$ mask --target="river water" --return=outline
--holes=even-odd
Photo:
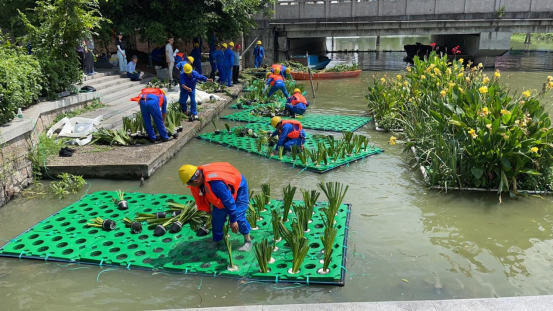
[[[553,203],[550,197],[531,197],[503,198],[503,203],[499,205],[497,193],[442,193],[425,189],[419,172],[411,168],[400,144],[393,146],[387,144],[390,134],[375,132],[371,124],[357,131],[368,136],[375,145],[385,149],[384,153],[355,164],[322,175],[306,172],[243,152],[225,148],[194,139],[138,190],[139,181],[120,181],[89,179],[89,185],[79,193],[62,200],[46,199],[16,199],[0,209],[0,239],[9,240],[36,223],[80,198],[87,191],[126,189],[150,193],[189,193],[178,179],[177,168],[184,163],[206,163],[214,161],[228,161],[237,167],[247,178],[251,187],[257,192],[261,184],[270,182],[274,193],[289,183],[312,190],[318,181],[340,181],[351,186],[344,202],[353,204],[348,245],[346,285],[341,287],[248,283],[220,278],[176,275],[121,269],[111,269],[46,262],[0,258],[0,298],[3,310],[26,309],[57,310],[129,310],[263,304],[470,298],[553,294]],[[317,93],[311,108],[313,112],[334,114],[365,115],[366,105],[364,97],[367,85],[373,80],[373,75],[396,74],[382,63],[386,72],[364,72],[359,79],[316,82]],[[518,69],[502,71],[502,78],[515,88],[540,88],[549,73]]]

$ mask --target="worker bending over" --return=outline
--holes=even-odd
[[[285,106],[285,111],[289,113],[291,116],[295,117],[296,114],[301,115],[303,115],[310,104],[302,94],[300,89],[296,88],[295,90],[294,88],[293,94],[288,100]]]
[[[267,79],[266,86],[263,93],[265,93],[268,88],[270,87],[269,92],[267,96],[269,99],[276,91],[280,90],[283,93],[287,100],[290,97],[287,91],[285,83],[283,78],[280,74],[280,69],[276,68],[273,73],[267,73]]]
[[[257,45],[254,49],[254,53],[253,51],[254,57],[254,67],[256,68],[261,67],[262,63],[262,61],[265,57],[265,52],[261,41],[257,41]]]
[[[287,68],[286,66],[279,64],[273,64],[271,70],[272,73],[273,71],[273,74],[278,67],[280,75],[286,80],[290,77],[290,68]]]
[[[282,120],[279,116],[271,118],[271,124],[276,130],[271,134],[271,138],[278,135],[279,138],[274,151],[273,154],[276,154],[281,146],[284,147],[284,151],[291,151],[292,146],[296,145],[303,148],[305,141],[306,134],[302,128],[301,122],[297,120]]]
[[[208,79],[204,76],[193,70],[191,65],[192,64],[188,63],[183,66],[183,71],[180,75],[180,94],[179,103],[184,113],[191,116],[194,120],[198,119],[196,107],[197,107],[195,92],[197,81],[212,81],[212,79]],[[190,113],[188,113],[187,102],[190,96]]]
[[[238,250],[245,251],[251,250],[250,225],[246,219],[246,212],[249,206],[249,196],[248,185],[245,177],[234,167],[228,163],[224,162],[218,162],[199,166],[184,165],[179,168],[179,176],[182,182],[187,185],[191,191],[196,203],[198,210],[210,213],[212,214],[213,246],[216,247],[222,239],[224,234],[224,226],[228,218],[230,223],[230,227],[233,233],[241,233],[244,237],[244,245]]]
[[[166,115],[167,103],[167,99],[163,90],[156,88],[146,88],[141,91],[140,95],[131,99],[131,101],[135,101],[139,102],[141,112],[145,128],[150,142],[154,143],[157,139],[151,120],[153,118],[156,128],[158,131],[163,142],[169,141],[169,138],[164,123]]]

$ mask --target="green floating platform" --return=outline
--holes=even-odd
[[[199,139],[244,151],[264,157],[290,164],[296,167],[319,173],[325,173],[329,171],[376,154],[383,153],[382,149],[375,147],[368,147],[367,150],[342,158],[338,158],[336,162],[329,161],[327,166],[323,163],[317,165],[308,158],[305,166],[297,157],[295,162],[290,154],[285,154],[281,160],[278,155],[273,155],[269,156],[264,145],[262,152],[258,152],[256,146],[256,139],[248,136],[242,137],[235,135],[232,128],[230,132],[222,131],[218,134],[214,133],[207,133],[197,136]],[[318,135],[312,135],[306,132],[306,141],[304,145],[305,148],[313,149],[317,148],[318,143],[322,143],[329,147],[327,139]],[[268,131],[274,130],[268,125],[256,123],[252,123],[247,126],[255,131],[263,130]]]
[[[371,118],[367,117],[352,116],[332,115],[314,114],[308,113],[305,115],[297,118],[302,124],[303,128],[310,129],[339,132],[348,131],[354,131],[363,126],[371,121]],[[238,112],[221,117],[221,119],[226,119],[234,121],[253,123],[262,123],[269,124],[271,117],[260,117],[251,115],[249,110],[244,110],[239,112]],[[287,120],[291,118],[283,118]]]
[[[328,274],[320,274],[316,271],[322,268],[323,248],[319,236],[324,235],[324,224],[319,212],[327,203],[317,203],[313,220],[309,225],[309,232],[305,233],[310,249],[298,273],[294,274],[289,273],[292,263],[292,250],[283,240],[277,243],[278,249],[271,254],[275,261],[269,265],[270,273],[260,273],[254,249],[249,252],[237,251],[244,241],[240,234],[231,234],[234,264],[239,268],[235,271],[228,271],[228,255],[224,245],[219,251],[206,248],[211,241],[211,234],[203,237],[197,237],[187,224],[180,233],[168,233],[160,237],[153,236],[153,230],[149,230],[144,222],[142,233],[132,234],[129,228],[124,227],[122,219],[126,217],[133,219],[136,213],[155,213],[169,210],[168,202],[175,202],[185,204],[192,200],[192,196],[172,194],[160,194],[128,193],[125,197],[129,204],[129,209],[124,211],[118,210],[112,199],[116,198],[116,192],[94,192],[49,217],[21,234],[0,248],[0,256],[13,258],[76,263],[132,269],[157,270],[182,274],[196,274],[217,277],[236,278],[272,282],[287,282],[315,284],[344,285],[349,217],[351,206],[345,203],[341,206],[336,217],[336,227],[338,231],[335,241],[334,250]],[[282,201],[272,200],[266,207],[267,211],[260,212],[261,220],[257,222],[258,229],[250,231],[253,242],[260,242],[264,237],[272,243],[271,209],[282,209]],[[88,227],[86,223],[91,219],[98,217],[114,220],[117,224],[115,230],[107,232],[99,228]],[[291,211],[289,219],[295,219],[295,214]]]

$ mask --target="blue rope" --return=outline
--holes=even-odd
[[[45,258],[46,263],[47,261],[47,260],[50,255],[51,254],[47,254]]]
[[[188,272],[188,268],[185,269],[185,274],[189,273]]]
[[[22,255],[26,253],[22,252],[21,252],[19,256],[19,260],[21,260]]]
[[[197,288],[197,289],[201,289],[201,287],[203,283],[203,277],[201,277],[200,283],[198,287]]]
[[[278,284],[278,281],[279,273],[276,273],[275,278],[275,283]]]
[[[340,266],[345,272],[349,274],[349,273],[345,267],[344,266]]]
[[[102,267],[104,260],[105,259],[102,259],[99,265],[101,267]]]
[[[307,277],[306,282],[307,286],[309,286],[309,274],[307,274],[306,277]]]
[[[129,270],[130,270],[131,263],[129,262],[126,268]]]
[[[110,271],[117,270],[113,268],[107,268],[109,269],[102,270],[102,271],[98,273],[97,277],[96,281],[97,279],[97,282],[99,282],[99,278],[101,274],[105,272]]]

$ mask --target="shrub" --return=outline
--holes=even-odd
[[[32,56],[26,54],[24,49],[12,45],[2,33],[0,33],[0,124],[4,124],[12,120],[16,113],[18,108],[24,108],[37,102],[42,89],[41,84],[42,80],[40,63]]]

